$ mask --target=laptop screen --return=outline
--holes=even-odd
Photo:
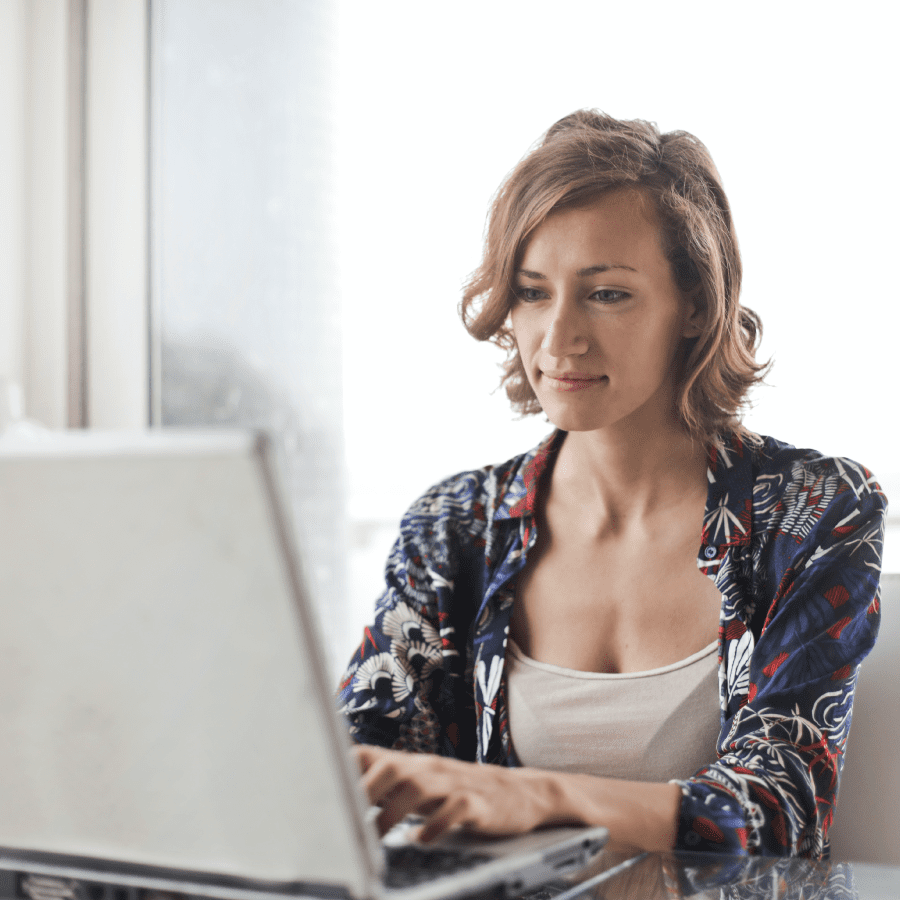
[[[3,626],[0,630],[0,845],[268,880],[339,883],[358,888],[364,867],[346,783],[316,651],[296,569],[271,488],[271,475],[259,442],[250,435],[67,435],[35,447],[0,447],[0,562]]]

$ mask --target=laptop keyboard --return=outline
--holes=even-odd
[[[435,849],[413,845],[385,846],[387,865],[385,880],[387,886],[397,888],[413,886],[443,876],[471,868],[490,859],[488,855],[467,850]]]

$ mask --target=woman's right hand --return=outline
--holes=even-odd
[[[363,774],[363,785],[370,803],[382,808],[376,823],[382,835],[410,814],[425,817],[419,836],[424,843],[431,841],[458,827],[488,835],[509,835],[525,833],[543,825],[576,823],[578,819],[565,817],[561,809],[560,798],[551,773],[535,769],[516,769],[470,763],[428,754],[415,754],[362,745],[354,749]]]
[[[681,797],[679,785],[627,781],[531,768],[510,768],[466,762],[429,754],[409,753],[360,744],[354,750],[362,771],[362,783],[370,803],[382,808],[376,823],[382,835],[408,815],[424,816],[419,838],[427,843],[458,827],[485,835],[517,835],[548,825],[605,825],[610,831],[612,847],[664,851],[674,847]]]

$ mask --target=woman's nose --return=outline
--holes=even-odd
[[[577,310],[570,303],[560,302],[554,306],[553,310],[542,341],[541,348],[552,357],[559,358],[575,355],[581,355],[587,351],[589,343],[583,321]]]

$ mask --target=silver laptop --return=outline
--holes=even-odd
[[[606,841],[606,829],[556,829],[509,841],[448,841],[470,867],[424,882],[387,872],[385,848],[372,829],[334,697],[266,437],[242,433],[182,433],[102,434],[81,432],[0,444],[0,868],[237,899],[277,895],[428,900],[490,890],[518,893],[588,863]]]

